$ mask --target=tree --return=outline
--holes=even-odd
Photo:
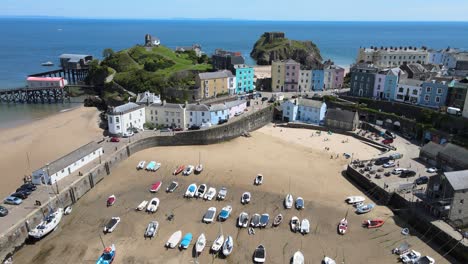
[[[108,48],[107,48],[103,50],[103,54],[102,54],[104,58],[108,58],[115,54],[116,53],[112,50],[114,49]]]

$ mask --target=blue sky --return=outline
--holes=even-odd
[[[231,1],[209,0],[81,0],[77,1],[67,0],[0,0],[0,16],[53,16],[83,18],[115,18],[138,19],[165,19],[182,18],[205,19],[209,18],[257,20],[344,21],[468,21],[468,0],[331,0],[239,0]]]

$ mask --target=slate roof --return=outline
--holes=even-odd
[[[230,101],[225,103],[225,104],[227,108],[231,108],[242,104],[244,104],[247,102],[244,100],[238,100],[234,101]]]
[[[428,154],[434,158],[436,158],[439,152],[444,148],[442,145],[435,143],[431,141],[432,142],[429,142],[420,149],[420,152],[424,152],[424,153]]]
[[[109,114],[124,114],[144,107],[132,102],[130,102],[116,107],[110,110]]]
[[[451,143],[447,143],[440,152],[439,154],[448,158],[457,163],[458,165],[463,166],[468,166],[468,150],[462,147],[455,145]]]
[[[139,103],[147,103],[151,104],[156,103],[160,103],[161,101],[159,96],[152,93],[148,91],[147,91],[143,93],[139,93],[137,96],[136,102]]]
[[[420,64],[418,63],[411,63],[413,64],[409,64],[408,63],[407,68],[412,71],[413,74],[419,74],[427,72],[426,68]]]
[[[226,70],[221,70],[223,71],[211,72],[199,73],[199,78],[203,80],[206,79],[217,79],[221,78],[234,77],[234,76],[230,71]]]
[[[342,122],[351,123],[354,121],[354,118],[357,113],[352,111],[336,109],[328,109],[326,115],[326,119],[330,120],[334,120]]]
[[[316,108],[320,108],[324,102],[315,100],[299,98],[298,101],[298,105],[300,106],[304,106]]]
[[[224,104],[216,104],[212,105],[209,107],[210,111],[222,111],[227,109],[226,105]]]
[[[420,87],[422,85],[423,81],[414,79],[405,79],[401,81],[400,80],[399,84],[411,86],[418,86]]]
[[[63,59],[68,59],[68,62],[78,62],[82,59],[85,60],[85,58],[90,56],[92,55],[76,54],[63,54],[58,58]]]
[[[444,174],[446,178],[452,187],[455,191],[468,189],[468,170],[464,170],[460,171],[446,172]]]
[[[188,104],[186,110],[189,111],[209,111],[209,107],[207,105],[203,104]]]

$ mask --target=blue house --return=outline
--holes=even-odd
[[[235,72],[237,85],[236,90],[236,94],[248,93],[253,91],[255,89],[254,78],[254,69],[251,67],[247,66],[243,64],[237,64],[239,65],[234,65]]]
[[[407,74],[399,68],[392,68],[386,73],[384,87],[384,96],[383,98],[387,100],[392,100],[395,98],[395,94],[399,80],[400,75],[405,74]]]
[[[428,82],[424,82],[422,85],[421,96],[419,102],[420,105],[422,106],[434,108],[438,108],[445,105],[446,103],[448,91],[448,81],[439,81],[433,80]]]
[[[215,104],[209,107],[209,108],[211,123],[211,124],[215,125],[219,124],[220,120],[228,120],[229,118],[229,108],[224,104]]]
[[[320,124],[324,120],[327,108],[326,103],[319,101],[299,98],[292,101],[286,101],[283,105],[283,120],[285,121],[292,122],[297,121],[307,123],[316,124]]]
[[[324,87],[324,70],[312,70],[312,90],[315,91],[322,91]]]

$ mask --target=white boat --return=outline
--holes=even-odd
[[[253,259],[254,257],[254,262],[259,263],[264,263],[266,259],[266,250],[264,246],[262,245],[260,245],[255,249]]]
[[[194,183],[193,183],[188,186],[184,196],[188,198],[193,198],[195,196],[197,189],[197,185]]]
[[[291,219],[290,224],[291,230],[294,232],[296,232],[300,230],[300,221],[298,217],[297,216],[293,216]]]
[[[172,181],[170,185],[166,188],[166,192],[170,193],[174,192],[174,191],[178,186],[179,185],[178,182],[174,181]]]
[[[250,192],[244,192],[241,197],[241,203],[243,204],[247,204],[249,203],[251,199],[251,195]]]
[[[251,227],[260,227],[260,220],[261,218],[260,214],[255,213],[252,217],[250,223]]]
[[[406,253],[401,255],[400,256],[400,260],[404,263],[412,263],[416,262],[420,257],[421,259],[421,253],[417,251],[413,250],[411,250]]]
[[[160,202],[158,198],[154,197],[156,198],[151,199],[149,203],[148,204],[146,211],[151,213],[155,213],[157,210]]]
[[[154,172],[158,170],[161,166],[161,163],[155,163],[155,165],[152,170]]]
[[[228,256],[232,253],[233,247],[233,238],[230,236],[228,236],[223,245],[223,248],[222,252],[224,256]]]
[[[206,223],[211,223],[213,222],[216,215],[216,211],[217,211],[216,207],[210,207],[205,214],[203,218],[203,222]]]
[[[143,200],[137,207],[136,210],[141,211],[147,206],[148,202],[147,200]]]
[[[68,207],[65,207],[64,211],[64,215],[69,215],[72,211],[72,207],[70,206],[66,206]]]
[[[274,225],[275,227],[280,225],[283,219],[283,215],[282,214],[278,214],[274,219],[273,223],[273,227]]]
[[[199,254],[202,252],[206,245],[206,238],[203,232],[198,238],[196,244],[195,248],[198,255]]]
[[[200,185],[199,185],[197,190],[196,197],[201,198],[203,198],[205,193],[206,193],[207,189],[208,188],[206,184],[202,184]]]
[[[193,173],[194,169],[194,166],[192,165],[188,165],[183,172],[183,173],[184,176],[188,176]]]
[[[104,226],[104,232],[106,233],[110,233],[114,231],[116,227],[120,222],[120,217],[112,217],[110,221]]]
[[[214,187],[210,187],[206,193],[205,194],[203,198],[205,200],[211,201],[216,195],[216,189]]]
[[[349,204],[353,204],[361,202],[364,202],[365,200],[366,199],[362,196],[350,196],[345,199],[345,201]]]
[[[216,253],[217,252],[220,250],[224,243],[224,237],[221,233],[219,236],[218,234],[218,237],[214,240],[211,248],[212,252]]]
[[[195,174],[200,174],[203,170],[203,165],[202,164],[198,164],[195,168]]]
[[[145,167],[146,161],[140,161],[137,166],[136,169],[139,170],[146,168]]]
[[[41,66],[52,66],[55,64],[53,62],[49,61],[41,63]]]
[[[284,205],[286,209],[288,209],[292,208],[294,200],[292,195],[291,194],[287,194],[284,201]]]
[[[346,232],[348,228],[348,222],[346,218],[343,218],[340,222],[338,226],[338,233],[342,235],[344,235]]]
[[[180,229],[172,234],[168,240],[165,245],[168,248],[175,248],[178,244],[180,241],[182,237],[182,232]]]
[[[249,217],[248,213],[244,212],[240,213],[240,214],[238,218],[238,227],[242,228],[243,226],[244,228],[248,226],[249,222]]]
[[[261,185],[263,182],[263,176],[262,174],[258,174],[255,179],[254,182],[255,185]]]
[[[38,224],[35,228],[28,233],[29,236],[36,239],[39,239],[43,237],[56,229],[62,218],[63,214],[64,213],[62,208],[56,208],[58,209],[53,212],[49,213],[50,214],[46,216],[43,221]]]
[[[298,251],[294,253],[292,260],[292,264],[304,264],[304,257],[302,253],[303,252]]]
[[[322,259],[322,264],[336,264],[336,262],[332,259],[326,256],[325,256],[323,260]]]
[[[218,220],[220,221],[224,221],[228,219],[230,215],[230,214],[232,211],[232,206],[228,205],[224,207],[223,207],[220,212],[218,216]]]
[[[227,189],[226,187],[222,187],[218,193],[217,198],[217,200],[225,200],[225,199],[227,195]]]
[[[151,221],[148,225],[146,230],[145,233],[145,238],[147,237],[152,238],[156,235],[159,225],[160,224],[156,221]]]
[[[301,223],[301,224],[300,232],[303,234],[308,234],[310,231],[310,223],[308,219],[303,219]]]

